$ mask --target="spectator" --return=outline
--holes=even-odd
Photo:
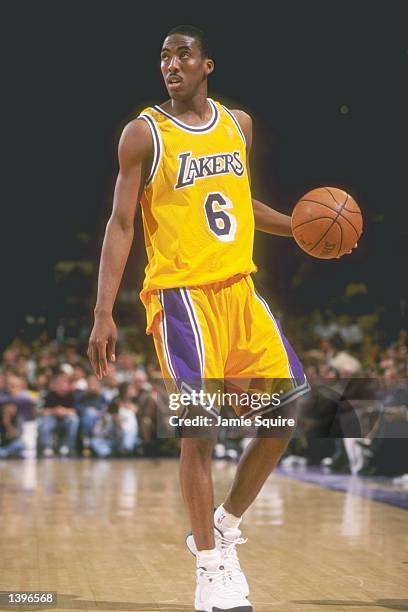
[[[352,318],[346,315],[341,318],[342,319],[339,326],[339,333],[346,345],[347,346],[352,346],[359,345],[363,339],[363,335],[360,327],[354,318]]]
[[[326,310],[323,315],[317,318],[317,322],[314,326],[313,330],[316,335],[321,339],[326,340],[330,340],[333,336],[339,332],[339,327],[335,320],[332,311]]]
[[[16,406],[18,419],[21,419],[22,435],[22,440],[24,447],[24,455],[31,458],[36,457],[37,435],[37,425],[35,405],[34,400],[35,394],[27,390],[27,379],[10,373],[6,375],[5,390],[6,394],[3,397],[3,401],[10,402]]]
[[[14,368],[14,372],[19,376],[31,382],[33,381],[35,373],[36,365],[34,360],[28,358],[26,355],[21,354],[17,357]]]
[[[110,363],[109,370],[109,374],[103,379],[102,384],[102,393],[108,403],[111,403],[118,394],[118,384],[119,384],[117,376],[116,368]]]
[[[86,391],[88,385],[85,368],[80,365],[74,365],[71,377],[72,391]]]
[[[101,384],[95,375],[89,375],[87,381],[87,389],[83,394],[78,403],[78,407],[80,416],[80,431],[82,444],[83,454],[88,455],[91,448],[91,440],[96,423],[106,411],[108,404],[102,392]]]
[[[327,363],[332,356],[334,356],[334,348],[329,340],[320,340],[318,348],[314,348],[306,352],[305,357],[313,359],[318,361],[316,362],[323,362]]]
[[[154,385],[151,394],[155,403],[156,411],[156,417],[152,427],[154,430],[154,438],[156,441],[156,452],[160,453],[165,447],[167,453],[169,450],[171,455],[178,454],[173,452],[178,448],[178,440],[173,438],[174,434],[174,427],[170,425],[169,418],[170,413],[168,396],[163,378],[157,378],[153,379]]]
[[[91,432],[90,443],[90,448],[97,457],[105,458],[110,456],[115,452],[117,445],[117,432],[115,428],[114,417],[109,413],[103,413],[96,421]]]
[[[22,418],[17,415],[17,406],[13,403],[5,403],[0,408],[0,459],[12,457],[16,457],[21,458],[23,455],[24,445],[22,439]]]
[[[50,348],[45,348],[41,350],[37,364],[37,370],[48,371],[46,372],[51,372],[57,367],[58,363],[57,355],[52,352]]]
[[[46,369],[37,370],[35,378],[33,384],[33,395],[42,403],[46,396],[48,391],[49,386],[49,382],[52,376],[52,372],[51,372]]]
[[[39,441],[43,456],[48,457],[54,455],[55,434],[61,434],[61,442],[59,448],[59,454],[62,456],[67,456],[73,453],[75,449],[79,420],[69,379],[64,373],[58,373],[52,380],[50,386],[51,389],[45,398],[42,414],[39,427]]]
[[[140,440],[138,436],[138,424],[136,416],[137,412],[137,406],[132,400],[135,394],[135,390],[134,386],[126,382],[119,384],[119,395],[111,404],[109,408],[109,413],[112,414],[116,432],[117,444],[117,450],[120,455],[129,455],[135,450],[136,446],[140,445]]]
[[[127,351],[124,351],[118,355],[117,362],[117,379],[119,383],[128,382],[132,382],[134,376],[135,368],[135,361],[131,353]]]
[[[398,338],[395,342],[393,342],[391,346],[393,347],[400,348],[401,346],[405,346],[405,348],[408,348],[408,330],[404,329],[401,329],[399,333]]]
[[[5,377],[4,395],[0,395],[0,403],[10,402],[16,405],[19,417],[21,417],[26,421],[31,421],[35,419],[34,402],[31,394],[27,389],[27,383],[25,378],[11,373],[8,373]]]
[[[396,366],[399,376],[403,377],[405,374],[408,362],[408,349],[406,345],[402,344],[397,348],[396,359]]]
[[[14,367],[19,353],[18,352],[17,348],[13,348],[11,347],[4,351],[2,357],[3,365],[5,371],[12,370]]]
[[[137,415],[140,434],[145,450],[151,447],[151,445],[155,446],[157,442],[156,430],[157,428],[157,404],[152,395],[152,386],[149,384],[147,375],[143,369],[137,369],[134,375],[133,384],[135,391],[134,397],[132,398],[137,408]]]
[[[63,346],[62,353],[60,357],[60,364],[67,364],[73,367],[77,365],[80,365],[82,360],[80,355],[77,352],[75,343],[69,341]]]
[[[332,368],[326,363],[321,363],[318,369],[318,373],[319,377],[326,379],[330,379],[337,378],[338,374],[336,370]]]
[[[28,427],[32,428],[31,443],[35,449],[37,423],[42,423],[42,435],[51,416],[53,423],[51,430],[51,451],[44,448],[46,455],[66,442],[68,423],[71,418],[73,442],[65,445],[71,453],[75,447],[75,419],[78,425],[77,408],[81,411],[81,434],[86,444],[96,455],[103,456],[133,452],[134,446],[129,440],[142,438],[144,454],[152,456],[166,454],[173,455],[179,453],[179,442],[169,424],[168,399],[156,360],[140,342],[136,331],[133,339],[124,331],[123,342],[129,349],[119,351],[117,365],[109,364],[110,374],[100,382],[85,375],[85,345],[79,351],[77,341],[69,341],[63,345],[55,340],[37,339],[30,345],[18,338],[5,350],[0,366],[0,405],[12,404],[23,429],[24,457],[29,450],[26,433]],[[378,317],[371,313],[354,319],[341,313],[337,316],[327,311],[322,318],[318,312],[311,316],[294,318],[292,322],[296,330],[297,346],[302,347],[309,380],[314,385],[334,378],[362,376],[366,378],[381,378],[384,382],[381,404],[384,410],[384,427],[394,436],[407,425],[402,408],[407,406],[407,391],[403,381],[408,377],[408,332],[402,329],[396,340],[383,344],[384,335],[375,323]],[[319,463],[321,457],[335,454],[334,440],[325,439],[324,449],[310,428],[305,430],[303,456],[310,463]],[[342,455],[332,469],[346,469],[348,452],[353,472],[357,470],[361,461],[356,444],[362,445],[362,441],[344,442],[339,438],[336,444]],[[66,371],[64,378],[69,393],[74,392],[73,400],[60,398],[55,406],[55,373],[57,369]],[[119,382],[130,383],[129,397],[118,398]],[[393,445],[393,439],[377,445],[385,457]],[[43,416],[38,420],[38,409],[41,405],[45,408]],[[110,413],[99,407],[99,403],[111,406]],[[373,437],[372,452],[378,454],[375,437]],[[365,408],[361,415],[363,420],[368,414]],[[387,416],[394,411],[395,415],[391,421]],[[317,423],[312,423],[314,428],[321,422],[320,414]],[[61,438],[59,445],[54,434]],[[362,333],[362,342],[356,342]],[[48,398],[54,394],[54,402]]]
[[[332,338],[332,344],[335,350],[334,356],[329,359],[329,363],[330,367],[337,371],[340,376],[349,377],[354,375],[360,372],[362,367],[360,361],[349,353],[344,350],[344,343],[340,335],[337,335]]]

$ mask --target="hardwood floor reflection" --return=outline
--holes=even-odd
[[[193,610],[194,560],[184,547],[184,538],[189,529],[178,488],[178,465],[176,460],[150,461],[43,460],[0,463],[0,590],[56,591],[60,598],[55,610],[152,611],[186,612]],[[292,611],[408,610],[408,570],[407,511],[354,495],[328,490],[308,483],[295,481],[280,475],[272,475],[256,503],[245,515],[243,533],[249,542],[240,548],[240,558],[251,588],[251,599],[255,612]],[[235,470],[234,464],[218,462],[213,465],[217,501],[221,501]]]

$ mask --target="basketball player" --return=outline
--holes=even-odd
[[[94,327],[89,341],[88,356],[99,379],[108,374],[108,361],[115,361],[116,327],[112,317],[112,310],[133,239],[133,227],[137,203],[141,202],[148,263],[141,298],[147,311],[147,333],[152,333],[164,378],[173,380],[178,390],[186,383],[214,379],[289,380],[281,400],[280,413],[308,388],[301,365],[265,301],[255,290],[251,275],[256,269],[252,260],[254,229],[282,236],[291,236],[290,218],[251,198],[248,158],[252,139],[251,118],[242,111],[230,110],[207,96],[207,79],[214,69],[205,34],[191,26],[179,26],[170,31],[164,41],[161,52],[161,70],[170,99],[160,105],[148,108],[125,127],[119,145],[119,173],[116,184],[112,214],[107,225],[101,257]],[[193,530],[186,543],[196,557],[197,575],[195,609],[204,612],[229,611],[252,612],[247,581],[238,561],[236,546],[245,542],[239,528],[243,514],[255,499],[288,443],[291,429],[283,427],[279,435],[266,437],[262,432],[247,447],[239,463],[234,481],[224,502],[214,512],[211,473],[211,458],[214,441],[206,437],[183,437],[181,443],[180,478],[182,493]],[[255,412],[265,416],[277,409],[273,404]],[[238,415],[244,412],[237,406]]]

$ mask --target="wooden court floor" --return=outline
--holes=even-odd
[[[49,590],[58,592],[58,605],[53,610],[72,610],[189,612],[193,610],[194,560],[183,544],[188,525],[179,494],[176,460],[135,460],[129,461],[55,460],[0,462],[0,590]],[[249,581],[254,612],[343,612],[376,610],[408,610],[408,514],[406,510],[273,474],[256,503],[246,514],[242,532],[249,540],[240,550],[240,559]],[[221,501],[235,470],[234,464],[215,462],[216,501]]]

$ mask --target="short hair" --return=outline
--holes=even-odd
[[[123,382],[118,385],[118,390],[119,392],[118,397],[123,400],[128,390],[131,386],[130,382],[126,381]]]
[[[202,57],[207,58],[211,58],[211,50],[209,41],[207,35],[200,29],[194,26],[190,25],[180,25],[173,28],[169,31],[165,37],[166,38],[171,35],[176,34],[183,34],[191,37],[195,39],[200,49]]]

